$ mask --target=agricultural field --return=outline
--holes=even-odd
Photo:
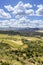
[[[31,34],[32,36],[27,35],[31,33],[29,33],[26,35],[21,35],[17,33],[15,34],[10,34],[0,33],[0,65],[43,65],[43,36],[39,34],[39,35],[33,33]],[[14,32],[13,31],[13,33],[14,33]]]

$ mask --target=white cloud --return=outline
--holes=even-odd
[[[30,9],[28,10],[26,10],[25,13],[29,15],[34,15],[34,10]]]
[[[12,6],[10,5],[5,5],[4,7],[9,11],[13,11],[14,10]]]
[[[24,3],[20,1],[15,7],[14,5],[14,9],[13,14],[22,15],[20,16],[25,15],[30,15],[28,16],[32,15],[31,16],[34,14],[34,10],[30,9],[32,7],[32,5],[28,3],[26,4],[22,4]],[[29,9],[27,9],[28,7]]]
[[[17,5],[13,7],[10,5],[6,5],[4,6],[8,11],[12,11],[19,8],[20,9],[22,8],[20,7],[27,8],[32,8],[32,5],[30,3],[24,4],[21,0]]]
[[[11,15],[8,13],[7,13],[2,9],[0,9],[0,18],[11,18]]]
[[[20,14],[25,12],[24,4],[20,1],[15,7],[14,5],[14,9],[13,13],[16,14]]]
[[[41,16],[43,16],[43,5],[41,4],[36,6],[39,8],[36,10],[36,15]]]
[[[34,7],[37,7],[37,10],[36,11],[34,9],[32,9],[33,5],[30,4],[30,3],[26,3],[24,4],[22,1],[18,2],[19,3],[12,7],[11,5],[6,5],[4,6],[8,11],[11,12],[12,16],[18,17],[18,18],[23,16],[27,16],[28,15],[28,16],[43,16],[43,5],[42,4],[36,5],[34,4]],[[18,16],[20,16],[18,17]]]
[[[35,27],[38,27],[39,28],[39,27],[43,27],[43,20],[31,20],[29,19],[29,16],[34,16],[35,15],[35,16],[40,16],[41,15],[42,16],[43,15],[43,5],[37,5],[37,10],[36,11],[32,9],[33,6],[31,4],[28,3],[27,4],[25,4],[21,1],[18,4],[13,7],[11,5],[6,5],[4,6],[9,11],[9,13],[7,13],[3,9],[0,9],[0,18],[5,18],[5,19],[8,18],[7,20],[0,20],[0,27],[30,27],[30,28],[35,28]],[[36,7],[36,5],[34,5]],[[9,13],[11,13],[11,15]],[[13,16],[15,17],[13,18]],[[9,19],[10,17],[11,19]],[[12,17],[11,16],[12,16]],[[13,19],[12,18],[13,18]],[[8,19],[9,19],[9,20]]]
[[[36,4],[32,5],[35,7],[36,7]]]
[[[23,5],[25,6],[23,7],[28,8],[32,8],[32,5],[29,3]]]
[[[29,20],[28,18],[24,17],[23,17],[19,19],[15,19],[5,20],[0,20],[0,27],[20,27],[24,28],[24,27],[37,28],[43,28],[43,20]]]
[[[30,15],[34,14],[33,10],[31,9],[30,11],[30,8],[32,8],[32,5],[29,3],[24,4],[21,0],[19,3],[18,1],[18,4],[13,7],[10,5],[3,6],[7,9],[7,10],[12,12],[14,16],[15,15],[22,15],[20,16],[25,15],[27,15],[27,12],[29,16]]]
[[[43,5],[41,4],[36,6],[39,8],[43,8]]]

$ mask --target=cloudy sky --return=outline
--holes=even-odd
[[[39,28],[43,28],[43,0],[0,0],[0,27],[23,27],[21,28],[27,27],[34,28],[38,27]]]

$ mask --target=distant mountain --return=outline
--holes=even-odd
[[[20,28],[14,27],[5,27],[7,28],[3,27],[0,27],[0,31],[29,31],[27,30],[31,31],[38,30],[42,30],[43,28],[30,28],[28,27],[22,28],[18,27]]]

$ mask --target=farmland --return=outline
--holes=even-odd
[[[10,30],[10,32],[1,32],[0,30],[0,65],[43,65],[43,31],[42,33],[40,32],[31,32],[29,33],[28,31],[28,34],[23,32],[22,33],[18,32],[20,33],[16,32],[13,32],[13,34]]]

